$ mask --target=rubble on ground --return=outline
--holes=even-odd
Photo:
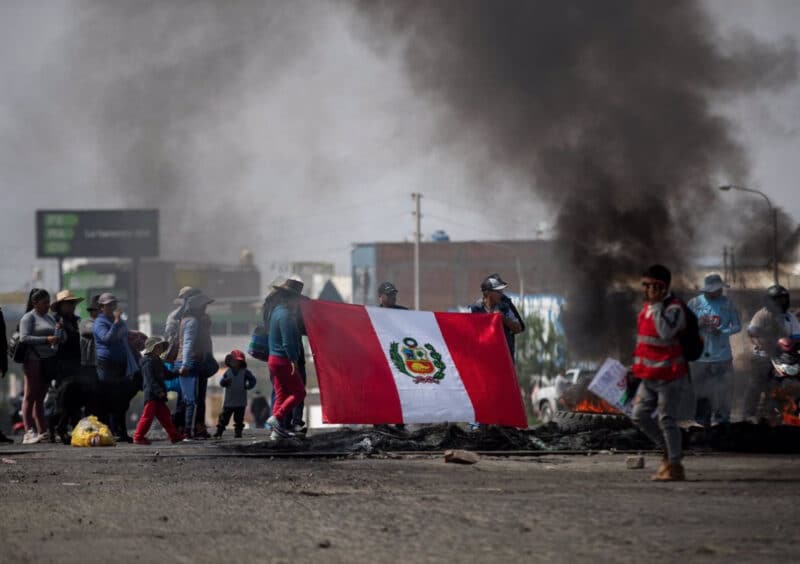
[[[303,440],[259,441],[249,443],[225,444],[219,447],[249,453],[280,451],[333,452],[375,454],[386,452],[433,452],[454,449],[485,452],[498,451],[545,451],[596,450],[650,450],[651,446],[646,438],[634,429],[619,430],[603,429],[573,433],[564,433],[554,424],[523,430],[493,426],[485,426],[475,430],[456,424],[437,424],[422,426],[414,426],[405,431],[382,427],[345,428],[316,433]]]
[[[244,453],[291,452],[361,454],[440,452],[447,450],[463,450],[486,453],[497,451],[541,452],[598,451],[649,451],[655,448],[640,431],[632,427],[620,429],[617,425],[604,426],[602,419],[598,419],[598,425],[591,429],[570,427],[566,429],[554,423],[524,430],[494,426],[484,426],[475,430],[460,424],[413,425],[402,431],[390,426],[369,426],[347,427],[313,433],[307,439],[290,439],[277,441],[225,442],[219,448]],[[759,425],[744,422],[714,427],[707,434],[700,428],[685,432],[684,443],[686,447],[733,452],[800,453],[800,427]]]

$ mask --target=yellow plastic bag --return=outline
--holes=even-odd
[[[108,426],[99,421],[96,416],[91,415],[80,420],[73,430],[71,441],[71,446],[76,447],[112,446],[115,445],[113,436]]]

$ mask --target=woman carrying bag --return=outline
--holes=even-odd
[[[58,367],[57,354],[59,346],[66,337],[61,327],[50,313],[50,294],[44,289],[33,289],[29,295],[26,312],[20,321],[20,343],[26,347],[23,364],[24,380],[24,395],[22,405],[22,414],[25,431],[22,444],[34,444],[50,440],[47,422],[44,412],[44,399],[51,381],[58,378]]]

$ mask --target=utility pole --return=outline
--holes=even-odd
[[[421,203],[422,193],[412,193],[412,198],[415,203],[415,211],[412,213],[415,217],[414,254],[414,309],[419,311],[420,307],[420,253],[421,231]]]
[[[728,266],[728,247],[724,245],[723,250],[723,279],[726,283],[730,281],[729,271]]]
[[[773,237],[773,278],[775,286],[779,284],[779,271],[778,232],[778,219],[777,208],[772,207]]]

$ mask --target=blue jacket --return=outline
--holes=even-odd
[[[697,362],[722,362],[731,361],[733,357],[730,342],[730,336],[741,331],[741,323],[738,313],[729,298],[725,296],[709,300],[703,293],[688,302],[687,306],[698,318],[700,333],[704,340],[704,350]],[[719,331],[714,331],[709,327],[716,327]]]
[[[96,319],[94,323],[93,331],[96,348],[96,357],[98,361],[109,361],[117,363],[127,363],[128,358],[127,349],[127,343],[128,329],[124,321],[121,320],[115,323],[112,317],[101,314]]]
[[[294,362],[298,361],[300,348],[300,332],[298,328],[297,321],[295,317],[285,305],[279,304],[272,311],[269,322],[269,355],[282,357]]]
[[[181,320],[181,326],[179,338],[180,340],[179,349],[180,353],[177,360],[190,371],[198,369],[201,362],[213,353],[212,342],[210,332],[211,322],[207,315],[204,314],[199,317],[188,315]]]

